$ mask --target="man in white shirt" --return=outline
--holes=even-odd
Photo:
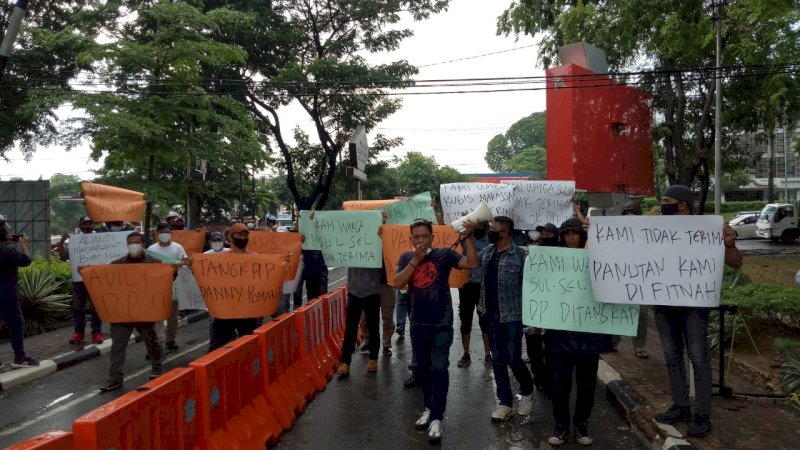
[[[211,232],[209,235],[209,241],[211,248],[203,253],[208,254],[219,254],[229,252],[232,250],[229,248],[224,246],[225,242],[223,234],[220,232]]]
[[[157,242],[149,247],[148,252],[160,255],[176,261],[180,261],[180,265],[186,265],[188,258],[185,249],[179,244],[171,241],[171,227],[167,222],[158,223],[156,230],[157,236]],[[173,288],[173,295],[172,312],[167,321],[167,325],[163,337],[165,347],[170,350],[176,350],[179,348],[175,340],[177,332],[179,315],[178,310],[178,302],[175,290]],[[158,334],[163,324],[157,323]]]

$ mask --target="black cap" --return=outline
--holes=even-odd
[[[80,219],[79,224],[80,225],[81,225],[87,222],[92,223],[94,223],[91,217],[89,216],[84,216]]]
[[[546,230],[550,232],[557,233],[558,233],[558,229],[555,224],[551,223],[547,223],[544,225],[536,226],[535,231],[540,232],[543,230]]]
[[[688,205],[692,205],[693,201],[693,195],[691,190],[687,186],[683,185],[676,184],[668,187],[664,192],[662,196],[672,198],[680,202],[684,202],[688,204]]]
[[[622,214],[629,213],[636,215],[642,215],[642,210],[641,206],[637,201],[631,200],[624,205],[622,209]]]
[[[570,218],[562,223],[560,227],[560,235],[563,235],[567,231],[572,231],[583,232],[583,222],[576,218]]]
[[[224,239],[223,234],[220,232],[212,232],[210,233],[209,234],[209,241],[225,240]]]

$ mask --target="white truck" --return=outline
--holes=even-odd
[[[790,243],[800,237],[800,228],[798,225],[798,218],[797,209],[793,204],[783,203],[774,203],[765,205],[758,218],[756,234],[758,237],[770,239],[775,242],[781,241],[785,243]]]

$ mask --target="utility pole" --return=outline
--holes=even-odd
[[[1,82],[4,73],[8,58],[9,58],[15,42],[20,30],[21,26],[28,4],[28,0],[17,0],[9,21],[7,30],[0,46],[0,80]]]
[[[714,0],[712,5],[716,31],[715,79],[715,128],[714,151],[714,215],[721,215],[722,184],[721,182],[722,164],[721,150],[722,132],[721,124],[722,110],[722,91],[721,81],[722,77],[721,62],[721,12],[722,0]]]

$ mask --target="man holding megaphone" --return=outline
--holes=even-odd
[[[409,224],[414,251],[404,253],[400,256],[395,277],[395,287],[402,287],[407,285],[411,303],[411,331],[412,347],[416,359],[415,376],[423,392],[425,411],[415,424],[418,429],[428,429],[428,441],[439,442],[442,436],[442,422],[449,385],[449,354],[453,339],[453,312],[449,281],[451,269],[476,269],[479,263],[474,242],[469,238],[475,226],[474,221],[466,220],[461,225],[466,255],[462,255],[450,248],[432,248],[433,234],[432,223],[425,219],[418,219]]]

